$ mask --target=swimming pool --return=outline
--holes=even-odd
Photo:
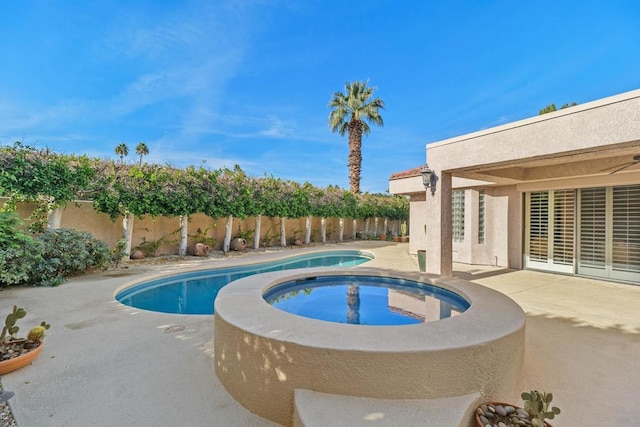
[[[350,267],[358,265],[373,259],[373,254],[361,251],[326,251],[290,257],[273,261],[233,267],[218,268],[191,272],[163,277],[135,284],[117,293],[115,299],[121,303],[133,307],[152,311],[177,314],[196,314],[209,315],[214,314],[214,301],[219,291],[229,283],[235,280],[260,273],[311,267]]]
[[[273,306],[286,312],[309,318],[331,322],[364,325],[405,325],[429,322],[444,319],[460,314],[470,307],[469,302],[454,292],[426,283],[399,278],[372,276],[351,275],[347,276],[331,276],[311,277],[285,282],[268,290],[263,298]]]

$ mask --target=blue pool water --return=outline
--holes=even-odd
[[[214,314],[213,303],[220,289],[232,281],[255,274],[274,271],[300,268],[319,267],[345,267],[356,266],[372,259],[371,255],[357,251],[329,251],[292,257],[282,260],[260,263],[237,267],[220,268],[174,275],[148,281],[126,289],[118,293],[115,298],[120,302],[126,305],[147,310],[167,313],[190,314]]]
[[[323,276],[306,278],[283,283],[271,289],[264,295],[264,299],[275,307],[290,313],[319,320],[342,323],[369,325],[405,325],[440,320],[464,312],[470,305],[463,297],[445,289],[428,284],[398,278],[351,275],[347,276]]]

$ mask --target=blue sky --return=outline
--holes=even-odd
[[[363,141],[362,191],[385,192],[390,174],[423,164],[427,143],[537,115],[539,109],[550,103],[584,102],[640,88],[640,1],[625,1],[376,1],[309,0],[219,1],[0,1],[0,145],[17,141],[62,152],[117,159],[113,148],[124,141],[133,153],[136,144],[143,140],[151,151],[146,160],[180,166],[204,164],[213,168],[238,164],[252,176],[269,175],[324,186],[335,184],[348,189],[347,139],[328,131],[328,104],[333,92],[343,90],[345,81],[367,80],[385,102],[384,127],[376,128]]]

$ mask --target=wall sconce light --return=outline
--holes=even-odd
[[[428,164],[425,164],[421,171],[422,178],[425,189],[431,189],[432,196],[435,195],[436,188],[436,184],[438,179],[434,171],[429,168]]]

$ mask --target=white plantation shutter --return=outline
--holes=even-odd
[[[526,193],[525,267],[560,272],[573,273],[636,283],[640,283],[640,185],[590,188],[575,190],[554,190]]]
[[[574,240],[575,218],[575,190],[557,190],[553,192],[554,196],[553,237],[553,263],[557,264],[574,266]]]
[[[546,262],[548,258],[548,240],[549,232],[548,227],[549,223],[548,192],[532,192],[529,196],[529,232],[528,253],[530,261]]]
[[[559,272],[574,273],[575,205],[575,190],[552,190],[527,193],[527,225],[525,263],[525,267]]]
[[[580,203],[580,251],[578,269],[578,273],[588,275],[640,283],[640,185],[632,185],[602,188],[588,189],[581,190]]]
[[[622,186],[613,188],[613,202],[612,247],[612,269],[616,271],[640,274],[640,185]]]
[[[606,216],[606,188],[591,188],[581,190],[580,205],[580,252],[579,267],[598,269],[604,270],[606,259],[606,224],[605,220]]]

